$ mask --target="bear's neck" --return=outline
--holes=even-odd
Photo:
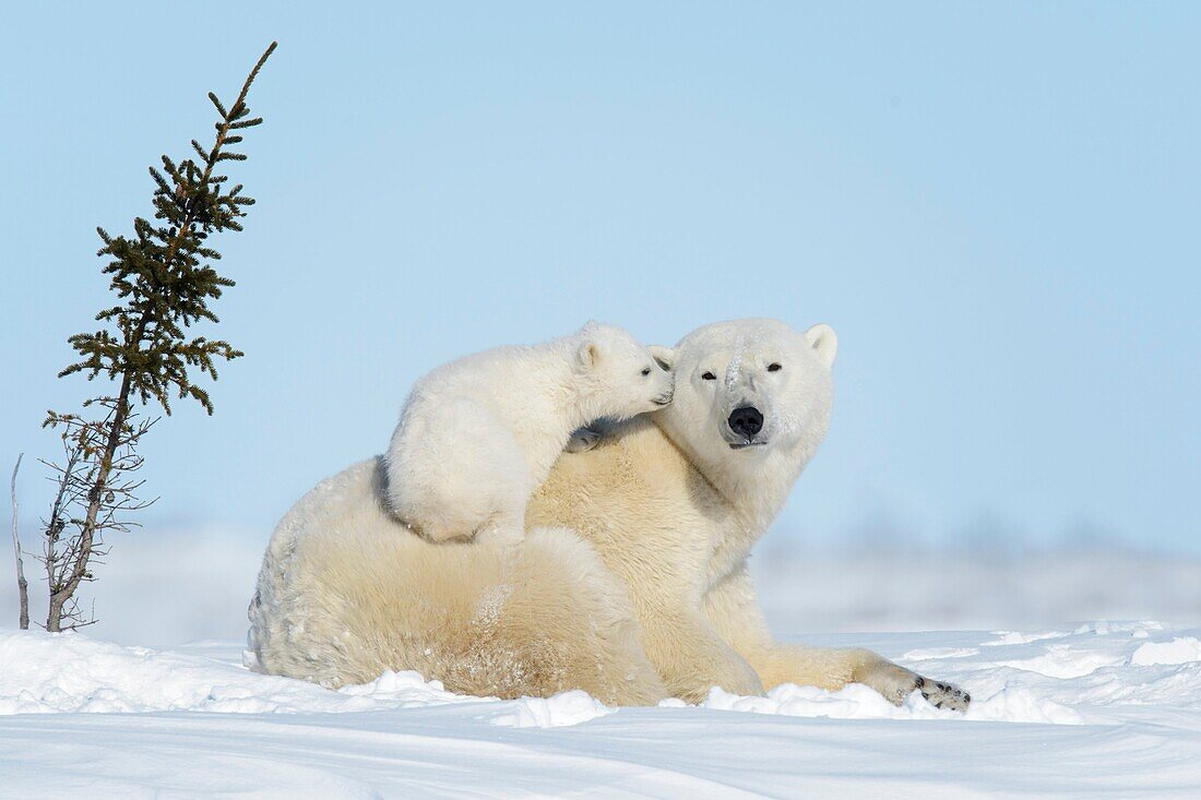
[[[752,543],[765,533],[785,504],[803,468],[803,464],[798,464],[787,454],[774,452],[745,465],[742,469],[730,470],[728,463],[722,470],[706,469],[706,476],[726,501],[738,520],[741,527],[745,527]]]
[[[715,463],[689,448],[687,444],[675,441],[668,431],[660,426],[664,438],[672,444],[716,492],[730,512],[728,523],[731,535],[740,540],[745,539],[747,550],[765,532],[782,508],[808,460],[805,453],[791,450],[770,452],[761,457],[743,462],[720,459]]]
[[[601,415],[608,397],[590,382],[581,380],[575,365],[582,339],[577,336],[569,336],[546,343],[543,347],[545,357],[544,372],[549,378],[549,399],[559,413],[557,417],[565,423],[563,441],[564,446],[571,434],[579,428],[593,422]]]

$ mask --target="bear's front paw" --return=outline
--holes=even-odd
[[[930,680],[921,676],[917,676],[914,683],[914,688],[921,692],[922,696],[937,708],[942,708],[959,711],[966,711],[971,701],[971,695],[950,683]]]
[[[903,667],[875,656],[862,671],[856,673],[853,679],[874,689],[895,705],[902,705],[906,697],[916,690],[920,692],[934,707],[960,711],[966,711],[971,699],[969,694],[949,683],[931,680]]]

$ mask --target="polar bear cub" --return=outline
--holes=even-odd
[[[435,541],[474,536],[510,544],[523,538],[526,507],[531,494],[543,483],[575,430],[601,417],[628,418],[664,407],[672,401],[671,349],[641,346],[627,331],[591,322],[575,334],[538,345],[495,348],[442,365],[418,381],[406,401],[386,455],[387,497],[392,513],[425,538]]]

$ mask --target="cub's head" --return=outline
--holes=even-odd
[[[589,399],[593,418],[600,417],[627,418],[668,406],[673,398],[672,352],[670,348],[655,346],[645,347],[626,331],[616,327],[590,322],[577,334],[576,368],[584,390],[580,395]]]
[[[676,376],[675,401],[655,418],[666,433],[700,465],[738,470],[740,465],[750,465],[771,455],[780,455],[799,469],[807,463],[826,434],[832,402],[831,368],[837,352],[837,338],[832,328],[820,323],[801,333],[782,322],[769,319],[748,319],[706,325],[687,335],[675,348],[674,372]]]

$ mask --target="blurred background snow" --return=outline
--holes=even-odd
[[[1069,541],[1039,549],[1005,549],[987,546],[949,547],[914,544],[910,539],[849,541],[840,547],[808,547],[782,529],[768,534],[751,560],[764,608],[776,634],[795,639],[810,633],[970,629],[1033,629],[1101,619],[1148,620],[1196,626],[1201,620],[1201,558],[1136,551],[1114,543]],[[266,539],[266,531],[146,529],[114,539],[109,563],[97,569],[101,579],[81,591],[86,603],[94,599],[99,622],[88,630],[89,635],[125,644],[163,646],[204,639],[241,639],[246,632],[246,607],[252,593]],[[0,570],[0,627],[15,627],[15,588],[9,568]],[[44,618],[44,591],[34,562],[27,558],[27,576],[31,578],[35,620]],[[29,531],[28,543],[36,542],[36,532]]]
[[[765,612],[776,635],[794,639],[810,632],[1036,629],[1100,620],[1152,620],[1191,626],[1201,621],[1201,559],[1126,548],[1111,544],[1087,546],[1071,544],[1042,549],[1005,552],[990,548],[961,548],[926,546],[859,547],[810,553],[799,547],[774,544],[768,538],[752,562]]]

